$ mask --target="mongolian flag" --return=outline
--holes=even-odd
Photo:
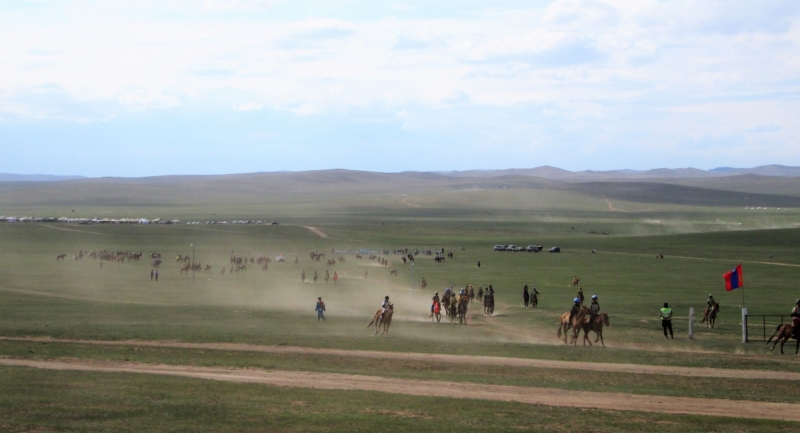
[[[725,281],[725,286],[727,291],[731,291],[735,289],[743,287],[743,276],[742,267],[740,263],[730,272],[724,274],[723,277]]]

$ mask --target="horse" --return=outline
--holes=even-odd
[[[772,352],[779,341],[781,344],[780,348],[781,350],[781,354],[785,354],[783,349],[786,342],[793,338],[797,339],[793,334],[792,335],[793,325],[791,324],[783,324],[777,326],[775,333],[766,341],[768,345],[775,337],[775,341],[770,349]],[[800,338],[797,341],[796,352],[796,356],[800,351]]]
[[[588,336],[588,332],[593,331],[598,335],[595,340],[595,344],[599,339],[604,348],[604,342],[602,334],[603,328],[605,326],[610,326],[609,318],[607,313],[600,313],[593,321],[588,318],[585,321],[583,327],[584,335],[584,339],[583,343],[585,347],[587,340],[591,346],[592,344]]]
[[[533,308],[538,308],[538,295],[535,291],[531,296],[530,303]]]
[[[467,297],[466,299],[460,300],[459,301],[457,305],[457,314],[459,321],[459,323],[466,324],[466,316],[468,308],[468,304],[469,300]]]
[[[576,275],[573,280],[572,285],[574,287],[579,285],[580,280]]]
[[[386,313],[382,315],[383,309],[379,309],[374,315],[372,319],[366,327],[367,329],[374,324],[375,326],[375,335],[377,335],[382,326],[383,330],[382,334],[388,334],[389,324],[390,326],[393,313],[393,303],[389,303],[386,309]]]
[[[703,318],[700,323],[707,323],[708,328],[714,328],[716,318],[719,311],[719,304],[715,302],[709,307],[706,307]]]
[[[484,313],[489,316],[493,316],[494,306],[494,297],[493,293],[490,293],[485,295],[484,300]]]
[[[449,317],[450,313],[449,307],[450,307],[451,302],[450,297],[448,293],[444,293],[446,294],[442,297],[442,303],[447,317]]]
[[[190,265],[188,264],[186,264],[180,268],[180,273],[183,274],[184,272],[188,274],[190,270]]]
[[[588,307],[582,306],[580,310],[573,316],[572,321],[570,321],[570,313],[569,311],[563,314],[560,319],[560,322],[557,334],[558,338],[561,338],[563,332],[564,336],[563,339],[565,344],[567,344],[567,332],[570,328],[574,329],[574,333],[572,342],[576,344],[578,334],[582,328],[586,316],[591,313],[590,309]]]
[[[456,319],[458,315],[458,306],[456,302],[452,302],[449,304],[448,315],[450,319],[452,325]]]
[[[58,255],[57,256],[57,261],[59,261],[64,260],[67,255],[68,254],[62,253]]]

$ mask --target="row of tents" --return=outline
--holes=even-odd
[[[181,220],[163,220],[159,218],[154,219],[138,218],[125,218],[117,219],[105,218],[101,219],[95,218],[91,219],[87,218],[72,218],[62,217],[58,218],[52,217],[32,217],[0,216],[0,222],[18,223],[62,223],[85,224],[179,224]]]

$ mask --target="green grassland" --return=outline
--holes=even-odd
[[[276,220],[280,225],[89,225],[0,223],[0,336],[111,340],[132,339],[246,343],[375,350],[508,356],[565,360],[800,371],[797,357],[770,353],[762,342],[741,343],[741,291],[725,293],[721,275],[741,262],[745,270],[745,300],[751,314],[788,314],[799,293],[796,283],[800,268],[800,210],[790,206],[796,198],[759,191],[761,198],[782,210],[749,211],[742,206],[723,206],[713,189],[685,187],[691,200],[659,200],[660,187],[568,185],[537,179],[442,179],[437,177],[319,172],[293,176],[266,175],[134,180],[98,180],[0,185],[0,215],[175,218],[182,220]],[[495,429],[558,429],[565,417],[571,419],[562,430],[634,431],[655,426],[656,431],[752,430],[755,422],[734,420],[699,421],[695,418],[591,411],[591,418],[609,421],[608,428],[566,414],[571,410],[507,404],[348,393],[204,383],[199,381],[2,368],[9,431],[60,426],[67,430],[154,430],[145,414],[162,412],[172,417],[162,430],[203,430],[190,422],[195,411],[212,410],[215,416],[206,431],[247,430],[260,420],[289,430],[367,430],[390,420],[398,430],[430,429],[430,417],[456,430],[483,429],[497,412]],[[212,353],[173,349],[143,350],[97,346],[0,342],[0,356],[123,359],[145,362],[311,370],[375,375],[385,370],[398,377],[455,379],[468,376],[475,382],[644,393],[668,387],[671,395],[713,396],[709,381],[670,377],[596,373],[589,380],[559,371],[528,372],[473,366],[447,367],[324,357]],[[570,283],[577,274],[586,295],[597,294],[612,323],[605,332],[606,348],[565,346],[555,337],[558,317],[568,309],[576,291]],[[432,292],[468,284],[495,287],[497,308],[494,318],[485,318],[476,303],[468,326],[431,323],[428,317]],[[346,262],[326,267],[332,251],[407,248],[452,250],[455,257],[439,264],[420,254],[413,268],[391,253],[389,269],[345,253]],[[77,250],[160,251],[164,256],[159,282],[151,282],[149,261],[114,263],[70,259]],[[725,398],[796,402],[789,386],[775,382],[744,381],[720,385]],[[287,263],[272,263],[266,273],[253,263],[245,273],[218,275],[232,251],[248,257],[286,255]],[[375,337],[365,326],[385,295],[391,296],[397,309],[390,337]],[[690,306],[700,315],[710,292],[723,306],[714,331],[695,321],[695,339],[686,338]],[[19,387],[31,380],[69,385],[80,391],[23,396]],[[664,301],[675,307],[676,340],[664,341],[657,312]],[[181,274],[175,256],[193,251],[198,262],[213,265],[212,273]],[[562,254],[494,252],[494,244],[561,246]],[[522,285],[536,286],[541,293],[539,309],[522,308]],[[164,389],[165,406],[132,390],[145,387]],[[328,321],[317,322],[313,306],[318,295],[326,299]],[[102,392],[124,401],[119,408],[102,407]],[[287,404],[291,400],[313,402],[319,413]],[[38,412],[21,411],[26,398],[38,401]],[[780,431],[786,425],[757,422],[758,429]],[[322,279],[326,270],[342,276],[336,285]],[[71,414],[71,406],[85,404],[85,418]],[[320,263],[309,260],[311,250],[328,254]],[[322,238],[303,226],[319,227],[328,237]],[[254,400],[276,408],[260,413]],[[424,415],[409,417],[391,414],[408,411]],[[528,413],[534,410],[540,418],[532,425]],[[419,288],[423,275],[429,283],[426,292]],[[430,414],[431,405],[450,409]],[[66,261],[55,261],[60,252],[68,253]],[[303,269],[310,279],[300,283]],[[315,270],[321,279],[309,281]],[[87,385],[96,376],[100,384]]]

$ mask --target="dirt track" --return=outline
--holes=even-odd
[[[686,414],[740,418],[773,419],[791,421],[800,421],[800,405],[783,403],[745,402],[717,399],[707,399],[561,390],[555,389],[400,379],[366,376],[322,373],[233,369],[109,362],[65,361],[14,359],[0,359],[0,365],[59,370],[166,375],[232,382],[319,389],[373,391],[407,395],[504,401],[557,406],[664,413]]]
[[[116,346],[132,346],[178,348],[187,349],[241,351],[284,354],[343,356],[377,359],[408,360],[426,362],[537,368],[566,369],[586,371],[673,375],[677,376],[767,380],[800,381],[800,373],[779,371],[728,369],[628,364],[582,362],[502,357],[395,352],[330,349],[287,346],[263,346],[235,343],[190,343],[166,341],[140,341],[136,340],[116,341],[86,340],[62,340],[43,337],[16,338],[11,337],[0,337],[0,341],[21,341],[75,344],[86,344]]]
[[[322,238],[326,238],[328,237],[327,234],[318,229],[319,228],[308,226],[302,226],[305,228],[318,235]]]

